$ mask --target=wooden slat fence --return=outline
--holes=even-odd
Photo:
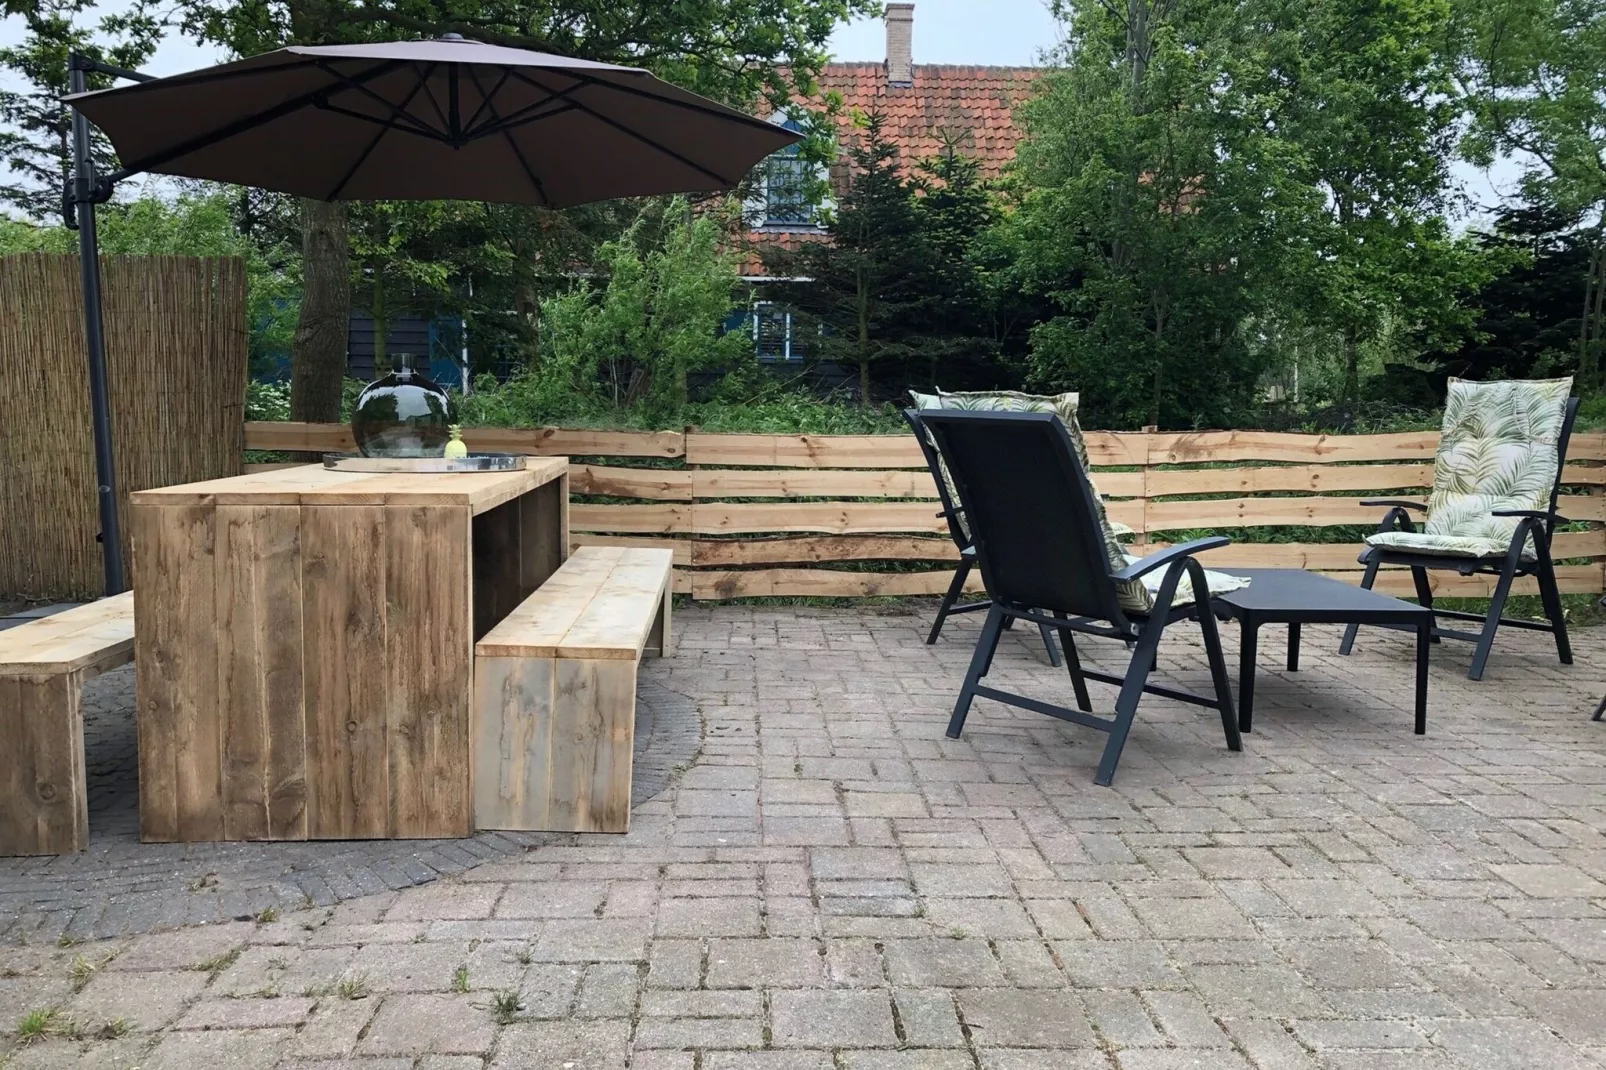
[[[472,449],[571,457],[571,522],[576,544],[662,545],[675,551],[676,591],[704,600],[766,596],[870,596],[939,594],[947,587],[956,553],[936,512],[936,488],[910,435],[838,436],[471,428],[464,435]],[[1212,566],[1303,567],[1359,582],[1358,542],[1323,539],[1324,528],[1375,525],[1382,513],[1359,502],[1378,496],[1423,497],[1430,482],[1438,434],[1324,435],[1224,431],[1184,433],[1091,432],[1087,438],[1095,476],[1114,517],[1138,532],[1134,553],[1202,529],[1252,529],[1206,559]],[[1568,593],[1599,593],[1606,563],[1606,495],[1606,434],[1582,433],[1573,437],[1561,513],[1591,526],[1557,535],[1561,587]],[[349,430],[335,425],[247,424],[247,448],[262,450],[350,450]],[[1491,586],[1486,577],[1433,574],[1436,592],[1458,596],[1483,596]],[[1397,572],[1380,577],[1379,589],[1414,594],[1408,574]]]

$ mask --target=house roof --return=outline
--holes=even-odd
[[[914,64],[912,85],[889,85],[886,64],[878,62],[832,63],[822,69],[818,81],[821,93],[838,92],[844,103],[838,115],[838,142],[844,147],[854,145],[863,132],[855,123],[860,115],[877,114],[883,121],[883,137],[897,146],[903,166],[940,154],[950,140],[962,154],[976,159],[984,178],[997,178],[1013,157],[1021,134],[1013,119],[1013,108],[1030,94],[1034,80],[1044,73],[1043,68]],[[760,228],[751,232],[739,272],[746,278],[762,277],[766,273],[758,248],[767,244],[792,248],[820,237],[813,228],[785,229]]]
[[[841,93],[844,105],[839,122],[839,142],[851,144],[860,131],[854,126],[855,115],[875,113],[883,118],[883,136],[898,146],[901,161],[911,162],[941,153],[947,138],[955,138],[961,152],[978,160],[984,177],[997,177],[1012,158],[1021,135],[1013,119],[1013,108],[1030,94],[1034,80],[1045,72],[1038,68],[914,64],[912,86],[889,85],[885,66],[882,62],[834,63],[825,67],[818,80],[822,91]]]

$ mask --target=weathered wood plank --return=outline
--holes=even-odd
[[[577,494],[677,501],[690,501],[693,496],[693,472],[682,470],[610,467],[592,465],[570,464],[569,475],[571,491]]]
[[[466,509],[427,509],[396,507],[385,510],[385,665],[360,666],[370,672],[388,674],[382,729],[388,758],[388,835],[395,838],[449,838],[469,835],[473,829],[471,774],[472,631],[470,603],[470,515]],[[515,584],[518,558],[516,542],[509,549]],[[512,502],[497,512],[516,508]]]
[[[126,592],[0,631],[0,675],[45,675],[85,670],[91,675],[131,661],[134,655],[133,592]]]
[[[636,660],[615,661],[558,659],[555,663],[555,677],[548,822],[551,831],[624,833],[628,831],[633,757],[634,708],[637,672]]]
[[[672,504],[624,505],[573,503],[569,508],[571,530],[621,533],[652,534],[686,533],[690,531],[692,505]]]
[[[478,656],[475,661],[474,788],[474,821],[476,829],[544,829],[549,826],[547,786],[551,775],[555,661],[545,658],[511,658]]]
[[[386,729],[388,677],[386,657],[386,510],[378,507],[309,507],[302,509],[302,550],[304,713],[306,720],[308,837],[315,839],[381,838],[388,834],[389,796]]]
[[[156,507],[137,505],[131,510],[134,588],[140,593],[135,605],[136,676],[141,837],[148,842],[190,842],[222,839],[221,760],[222,734],[217,695],[218,655],[216,617],[215,509],[204,506]]]
[[[473,634],[475,638],[483,635],[515,608],[527,592],[522,591],[521,528],[523,508],[516,499],[472,518],[472,586]]]
[[[87,788],[84,755],[82,697],[84,671],[39,675],[0,675],[0,856],[73,854],[88,846]]]
[[[846,534],[875,534],[893,532],[946,533],[948,524],[938,516],[934,502],[863,502],[742,503],[699,502],[693,507],[690,526],[667,529],[678,532],[689,531],[699,534],[810,532]]]
[[[639,537],[633,536],[617,536],[583,533],[569,535],[571,550],[584,546],[611,546],[667,549],[672,552],[674,564],[683,567],[692,565],[694,541],[687,539]]]
[[[514,453],[543,456],[567,455],[676,457],[684,453],[684,435],[679,432],[645,432],[547,428],[465,428],[464,441],[472,451]],[[325,452],[354,452],[356,447],[348,425],[267,421],[245,423],[245,448],[251,450]]]
[[[565,476],[518,498],[520,510],[520,588],[524,598],[537,589],[568,559],[570,549],[569,520],[569,477]]]
[[[953,577],[953,570],[906,573],[878,573],[816,569],[792,569],[781,568],[735,571],[701,571],[692,573],[694,599],[717,600],[766,596],[789,597],[857,597],[938,595],[945,592]],[[979,573],[973,572],[966,583],[966,592],[980,593],[983,589]]]
[[[691,496],[697,499],[722,498],[834,498],[847,497],[936,499],[938,495],[934,481],[927,471],[823,469],[793,469],[776,471],[701,469],[687,474],[691,476]]]
[[[703,567],[731,567],[768,564],[815,563],[866,560],[958,560],[958,551],[950,538],[873,536],[805,536],[801,537],[681,540],[675,545],[689,547],[690,561],[682,561],[677,555],[676,564],[693,564]]]
[[[217,705],[222,721],[223,838],[231,840],[297,840],[306,838],[305,728],[302,666],[300,510],[292,506],[223,506],[217,510],[217,577],[215,617],[219,640]]]

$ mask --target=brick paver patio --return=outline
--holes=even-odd
[[[980,700],[962,742],[941,736],[978,622],[955,621],[938,647],[924,647],[925,612],[722,609],[684,611],[678,656],[646,667],[652,679],[697,701],[706,726],[700,761],[636,814],[630,836],[553,842],[434,883],[262,921],[189,928],[113,941],[0,949],[0,1023],[12,1068],[495,1070],[1118,1070],[1420,1070],[1606,1067],[1606,726],[1587,722],[1606,675],[1606,632],[1578,635],[1579,665],[1560,669],[1543,636],[1503,634],[1484,682],[1466,682],[1467,647],[1436,649],[1429,736],[1412,737],[1410,647],[1405,637],[1365,631],[1356,657],[1338,659],[1336,629],[1309,629],[1303,673],[1281,674],[1276,632],[1267,633],[1254,732],[1241,755],[1226,752],[1213,714],[1154,698],[1141,711],[1113,790],[1091,785],[1102,736]],[[1025,630],[1005,641],[995,669],[1014,685],[1063,695],[1069,686]],[[1203,661],[1180,628],[1161,651],[1170,683],[1203,687]],[[1084,658],[1111,669],[1121,648],[1084,642]]]

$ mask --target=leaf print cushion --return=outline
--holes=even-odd
[[[1491,515],[1498,510],[1548,510],[1560,463],[1558,445],[1573,378],[1476,382],[1451,378],[1425,525],[1421,532],[1387,532],[1367,537],[1368,545],[1473,558],[1506,554],[1519,519]],[[1530,559],[1537,554],[1530,542],[1522,554]]]

